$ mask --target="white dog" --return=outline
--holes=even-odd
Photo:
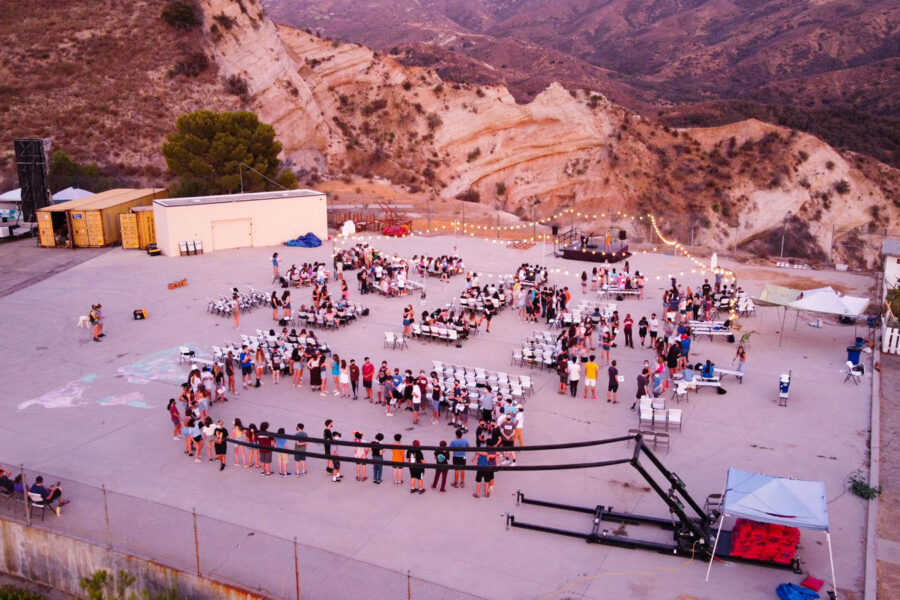
[[[79,317],[79,318],[77,326],[80,328],[89,328],[90,324],[90,320],[88,316],[87,315],[83,315]]]

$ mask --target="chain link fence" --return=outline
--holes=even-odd
[[[61,508],[61,517],[57,517],[54,508],[41,509],[26,500],[27,493],[22,491],[0,497],[0,518],[79,539],[104,548],[152,561],[168,567],[254,592],[270,598],[287,599],[314,598],[318,600],[348,598],[363,593],[370,600],[477,600],[476,596],[403,573],[347,557],[239,525],[141,498],[42,473],[30,473],[23,467],[11,470],[10,480],[21,477],[27,491],[37,475],[43,475],[45,487],[59,484],[63,499],[75,500]]]

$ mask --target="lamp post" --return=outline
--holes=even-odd
[[[780,253],[780,258],[783,258],[784,248],[784,244],[786,229],[786,224],[788,219],[792,216],[792,212],[790,210],[785,216],[783,220],[782,236],[781,240]]]

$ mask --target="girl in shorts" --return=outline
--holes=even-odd
[[[247,458],[246,447],[239,444],[234,444],[235,465],[239,466],[243,465],[245,468],[250,467]],[[242,423],[239,418],[235,418],[234,421],[231,437],[237,442],[242,442],[246,440],[246,434]]]
[[[356,481],[367,481],[366,470],[366,463],[357,463],[356,468]],[[366,459],[369,452],[369,448],[362,446],[357,446],[354,450],[354,456],[358,459]],[[362,432],[358,431],[354,433],[354,441],[358,443],[364,443]]]
[[[173,424],[173,440],[177,440],[180,438],[181,428],[181,418],[178,409],[176,400],[174,398],[169,400],[167,407],[170,415],[170,418]]]
[[[431,398],[433,417],[432,424],[437,424],[439,420],[441,397],[441,391],[440,382],[435,371],[430,372],[430,380]]]
[[[340,385],[341,397],[350,398],[350,380],[349,369],[346,360],[341,360],[340,365],[339,381]]]

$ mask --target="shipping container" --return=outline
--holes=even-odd
[[[39,232],[42,245],[73,247],[101,247],[115,244],[121,241],[120,215],[129,213],[132,208],[151,205],[154,199],[168,198],[167,189],[146,188],[148,189],[114,189],[87,197],[40,209],[38,213]],[[50,218],[42,217],[41,213],[48,213]]]
[[[137,221],[137,228],[139,240],[139,248],[146,249],[148,245],[156,243],[156,237],[153,208],[152,206],[146,206],[136,207],[131,210],[136,215]]]
[[[120,214],[120,223],[121,243],[123,249],[137,249],[140,247],[137,223],[137,218],[134,213]]]
[[[71,234],[70,213],[88,205],[96,195],[68,201],[38,209],[37,216],[40,244],[44,247],[72,247]]]

